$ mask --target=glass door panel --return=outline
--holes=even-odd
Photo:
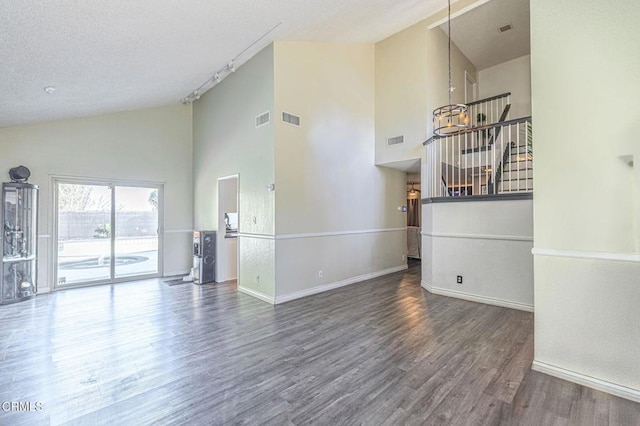
[[[68,285],[98,281],[107,281],[111,279],[111,219],[112,203],[111,188],[106,185],[63,183],[57,182],[57,287]]]
[[[138,187],[115,186],[115,278],[154,274],[158,273],[158,255],[159,251],[158,234],[158,188]]]

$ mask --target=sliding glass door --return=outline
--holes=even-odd
[[[115,251],[115,278],[130,277],[157,273],[159,248],[158,233],[158,192],[158,188],[115,186],[115,193]]]
[[[95,182],[83,182],[55,180],[56,200],[56,288],[114,282],[143,277],[159,276],[159,262],[161,242],[159,236],[160,186],[123,185]]]

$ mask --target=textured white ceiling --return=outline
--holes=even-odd
[[[452,20],[452,40],[475,66],[478,71],[530,53],[530,25],[529,0],[492,0]],[[497,28],[510,23],[514,28],[501,34]],[[444,23],[441,27],[447,33],[447,27]]]
[[[182,1],[178,0],[60,0],[56,1],[17,0],[0,2],[0,127],[149,107],[176,103],[269,29],[281,20],[285,23],[238,62],[243,62],[273,40],[357,42],[376,42],[432,14],[446,5],[446,0],[199,0]],[[54,86],[58,89],[51,95],[44,93],[44,86]]]

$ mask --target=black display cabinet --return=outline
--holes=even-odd
[[[1,241],[3,249],[2,264],[2,273],[0,277],[0,304],[7,304],[29,299],[35,296],[37,292],[36,278],[37,272],[37,213],[38,187],[28,183],[13,182],[2,184],[2,210],[1,215],[3,230],[1,237]]]

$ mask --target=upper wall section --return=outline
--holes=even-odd
[[[165,212],[164,217],[166,229],[191,228],[191,170],[192,154],[191,107],[179,105],[161,107],[6,128],[0,128],[0,172],[4,174],[12,167],[22,164],[30,168],[32,175],[29,182],[40,186],[40,203],[38,229],[40,234],[50,234],[53,215],[49,185],[52,176],[104,179],[113,179],[148,182],[164,183]],[[4,175],[4,180],[8,180],[8,175]]]
[[[375,140],[376,152],[375,157],[376,165],[421,158],[422,143],[431,136],[432,128],[431,118],[433,109],[448,103],[448,37],[440,28],[428,29],[426,19],[376,44],[375,75],[375,85],[376,125]],[[457,88],[453,95],[453,102],[464,102],[465,71],[475,78],[476,70],[473,64],[452,43],[452,72],[453,86]],[[387,146],[387,139],[403,135],[405,143]]]
[[[536,194],[534,206],[536,248],[623,253],[640,252],[640,215],[638,202],[640,182],[639,164],[640,152],[638,121],[640,114],[640,31],[637,24],[640,20],[640,9],[636,0],[621,0],[613,7],[606,2],[590,1],[580,3],[537,0],[531,3],[532,35],[531,72],[535,128]],[[634,158],[635,167],[628,164]]]
[[[236,71],[210,90],[194,104],[193,121],[194,143],[194,222],[197,229],[217,229],[217,178],[239,174],[239,230],[244,233],[274,235],[274,193],[266,190],[266,185],[274,183],[273,126],[269,125],[256,128],[255,116],[267,111],[273,111],[274,99],[273,74],[273,45],[269,45]]]
[[[422,141],[426,140],[428,115],[427,98],[428,81],[427,77],[428,61],[426,51],[428,32],[424,23],[418,23],[380,42],[375,45],[375,80],[376,164],[420,158]],[[404,144],[387,146],[387,139],[398,136],[404,136]]]
[[[277,234],[318,233],[405,227],[405,215],[397,211],[398,207],[404,204],[405,175],[400,172],[374,167],[374,44],[309,43],[305,42],[276,42],[274,47],[275,65],[275,120],[276,226]],[[282,122],[281,115],[283,111],[302,117],[300,128]]]
[[[531,76],[530,55],[526,55],[488,68],[480,70],[478,73],[479,99],[486,98],[503,93],[510,92],[511,107],[509,115],[510,118],[518,118],[531,116]]]

